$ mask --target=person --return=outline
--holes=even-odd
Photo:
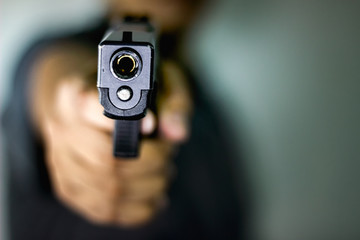
[[[202,1],[110,0],[108,18],[97,26],[76,34],[46,38],[35,43],[22,59],[16,72],[13,91],[4,115],[4,130],[7,137],[7,160],[9,167],[9,177],[10,233],[11,239],[231,239],[240,237],[240,198],[234,172],[234,157],[229,146],[229,135],[206,94],[191,77],[181,58],[181,40],[202,4]],[[146,15],[160,25],[160,71],[161,79],[157,100],[157,115],[149,110],[141,125],[142,138],[139,158],[132,160],[115,159],[112,155],[112,132],[114,128],[114,121],[103,116],[96,89],[97,46],[110,22],[125,15],[138,16]]]

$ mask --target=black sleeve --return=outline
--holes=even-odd
[[[240,228],[246,218],[245,213],[245,206],[247,194],[245,186],[245,182],[242,182],[242,176],[236,175],[241,173],[240,164],[240,159],[233,148],[235,139],[232,135],[226,120],[226,117],[218,114],[206,98],[206,94],[198,94],[202,91],[197,90],[197,94],[202,97],[196,99],[196,107],[192,125],[190,141],[181,148],[176,162],[178,166],[178,183],[184,190],[186,196],[190,198],[197,215],[209,239],[239,239],[240,235],[245,238],[245,232]]]

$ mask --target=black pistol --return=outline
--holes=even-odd
[[[146,109],[150,106],[151,96],[153,92],[155,84],[155,61],[156,31],[146,18],[128,18],[107,31],[98,46],[98,71],[97,86],[99,93],[99,99],[101,104],[104,108],[104,115],[115,120],[115,129],[113,139],[114,148],[113,153],[115,157],[128,158],[137,157],[138,153],[140,134],[140,119],[145,116]]]

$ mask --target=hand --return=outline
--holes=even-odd
[[[65,204],[89,220],[97,223],[116,224],[124,226],[134,226],[147,222],[166,202],[165,192],[171,175],[171,160],[174,148],[188,138],[189,132],[188,122],[191,111],[191,100],[185,77],[181,70],[173,63],[164,63],[162,67],[163,77],[163,91],[159,93],[158,112],[157,118],[151,111],[147,113],[141,124],[141,131],[143,135],[151,134],[158,124],[159,133],[157,138],[146,138],[141,141],[140,155],[137,159],[131,160],[115,159],[112,155],[112,133],[114,129],[114,121],[104,116],[102,107],[98,101],[98,96],[95,90],[87,88],[83,78],[75,74],[63,74],[54,86],[49,86],[43,81],[49,81],[50,74],[46,74],[53,66],[61,66],[61,58],[53,53],[40,62],[34,77],[35,83],[32,93],[34,97],[33,106],[34,117],[44,141],[46,156],[46,161],[54,190],[59,199]],[[49,58],[54,60],[49,65]],[[71,54],[67,57],[74,58]]]

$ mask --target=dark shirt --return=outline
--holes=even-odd
[[[88,44],[96,51],[97,46],[107,26],[102,24],[100,26],[88,31],[64,37],[43,40],[32,46],[19,63],[15,76],[11,96],[3,118],[3,125],[7,144],[6,151],[8,170],[8,188],[9,218],[11,239],[63,240],[101,239],[201,239],[238,239],[240,229],[240,204],[238,189],[234,175],[235,170],[234,157],[231,153],[227,141],[229,136],[224,127],[223,121],[211,106],[205,93],[193,82],[195,101],[195,112],[192,122],[192,130],[190,140],[182,146],[175,160],[178,174],[172,183],[168,192],[170,203],[168,207],[162,211],[147,225],[137,228],[129,229],[111,226],[94,225],[70,210],[59,202],[53,194],[44,161],[44,154],[41,143],[35,133],[29,117],[28,94],[29,74],[32,68],[31,64],[41,50],[62,40],[78,42]]]

